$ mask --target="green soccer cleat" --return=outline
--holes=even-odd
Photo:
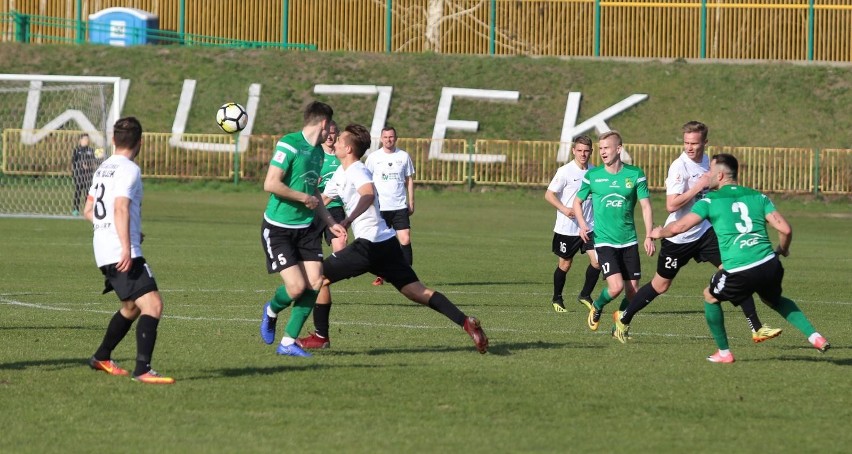
[[[620,319],[621,313],[620,311],[615,311],[613,314],[613,319],[614,325],[612,329],[612,336],[618,340],[623,344],[625,344],[629,338],[629,325],[622,323]]]
[[[765,325],[755,332],[752,333],[752,339],[754,343],[758,343],[774,338],[778,336],[782,333],[782,329],[778,328],[771,328],[767,325]]]

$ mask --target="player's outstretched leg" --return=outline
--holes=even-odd
[[[464,330],[470,335],[474,342],[477,349],[481,354],[485,354],[487,351],[488,343],[488,339],[481,326],[480,322],[477,318],[469,316],[465,318],[463,325]]]
[[[817,331],[807,318],[793,301],[785,297],[781,296],[778,303],[774,305],[766,303],[773,309],[799,330],[807,337],[809,342],[818,350],[823,353],[827,351],[830,347],[830,343]]]

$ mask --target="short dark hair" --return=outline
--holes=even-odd
[[[333,117],[333,110],[331,106],[325,103],[317,101],[314,101],[307,105],[304,111],[304,124],[306,125],[319,123],[323,120],[327,120],[331,121]]]
[[[712,157],[712,160],[714,160],[716,165],[721,166],[725,169],[725,173],[733,180],[737,180],[738,176],[738,161],[733,155],[729,154],[721,153],[723,154],[717,154]]]
[[[398,134],[396,130],[393,126],[388,125],[384,127],[383,127],[381,131],[383,133],[387,131],[393,131],[395,137],[399,135]]]
[[[585,135],[580,135],[574,139],[573,145],[580,144],[582,144],[591,147],[589,148],[593,148],[592,141],[592,140],[589,136]]]
[[[348,124],[343,131],[349,133],[349,135],[340,137],[342,141],[348,138],[347,144],[353,148],[356,156],[360,159],[370,147],[371,143],[371,137],[368,129],[362,125],[358,124]]]
[[[682,128],[683,133],[690,133],[697,132],[701,133],[702,140],[706,141],[709,133],[709,130],[707,126],[701,122],[697,121],[691,121],[684,124]]]
[[[137,118],[131,116],[119,119],[115,122],[113,130],[113,138],[116,148],[132,149],[136,149],[140,146],[142,137],[143,130],[141,124]]]

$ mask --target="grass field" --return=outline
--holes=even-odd
[[[260,214],[266,200],[261,190],[183,190],[175,185],[148,185],[144,205],[145,253],[155,273],[166,302],[153,367],[179,379],[173,387],[148,386],[89,370],[84,363],[100,342],[108,319],[118,306],[114,295],[100,295],[102,279],[92,260],[90,227],[83,221],[0,219],[0,390],[2,404],[0,452],[90,451],[185,452],[745,452],[849,452],[852,406],[849,278],[852,274],[849,202],[776,201],[796,230],[791,256],[786,259],[785,293],[797,302],[834,347],[824,356],[811,347],[800,333],[763,305],[757,307],[765,323],[786,329],[779,338],[754,346],[741,313],[725,306],[735,365],[712,365],[703,359],[715,349],[703,318],[701,290],[712,270],[706,263],[684,268],[671,290],[634,319],[631,342],[624,346],[610,337],[608,318],[596,334],[585,328],[585,310],[573,303],[566,314],[555,313],[549,305],[555,259],[549,251],[554,214],[538,191],[471,192],[420,190],[413,232],[415,267],[423,282],[443,292],[466,312],[479,317],[492,342],[489,354],[479,356],[466,334],[439,314],[406,301],[388,285],[375,289],[367,276],[335,285],[331,348],[307,359],[279,357],[258,338],[260,307],[278,284],[278,277],[265,274],[259,241]],[[114,358],[131,368],[136,354],[134,329],[114,353]],[[585,258],[570,272],[565,298],[574,301]],[[644,283],[653,273],[656,259],[644,258]],[[662,222],[662,195],[655,195],[656,222]]]

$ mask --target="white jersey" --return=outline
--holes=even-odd
[[[129,218],[131,254],[131,258],[141,257],[141,204],[143,196],[143,189],[140,169],[133,161],[122,155],[113,155],[104,161],[94,173],[92,184],[88,194],[93,200],[93,244],[96,263],[98,267],[118,263],[121,257],[121,245],[117,231],[114,218],[116,198],[123,197],[130,199],[129,208]]]
[[[354,210],[361,198],[357,190],[366,184],[373,184],[373,177],[362,162],[356,161],[344,169],[342,165],[335,172],[327,184],[323,194],[330,198],[339,197],[343,203],[345,212],[349,215]],[[397,235],[395,230],[387,226],[380,213],[378,197],[374,199],[372,205],[352,222],[351,227],[355,237],[364,239],[374,243],[385,241]]]
[[[366,160],[366,167],[373,176],[373,180],[377,193],[380,209],[384,211],[390,211],[408,208],[406,179],[413,176],[415,171],[412,160],[406,151],[396,148],[392,153],[388,153],[381,147],[369,155]]]
[[[693,161],[684,151],[671,165],[665,182],[667,195],[678,195],[686,192],[695,185],[702,175],[709,171],[709,159],[705,153],[700,164]],[[712,225],[705,220],[696,226],[685,232],[670,238],[669,241],[679,244],[691,243],[698,240]],[[690,201],[675,212],[670,213],[666,221],[666,225],[676,221],[690,212],[696,201],[703,197],[704,190],[694,200]]]
[[[576,195],[582,183],[582,180],[587,171],[595,167],[589,164],[587,169],[581,169],[577,163],[573,160],[558,169],[547,189],[555,193],[563,205],[571,208]],[[561,211],[557,210],[556,222],[554,228],[554,232],[562,235],[573,236],[579,236],[579,225],[576,220],[565,216]],[[591,196],[582,202],[582,214],[584,219],[591,230],[594,230],[594,220],[592,214],[592,202]]]

